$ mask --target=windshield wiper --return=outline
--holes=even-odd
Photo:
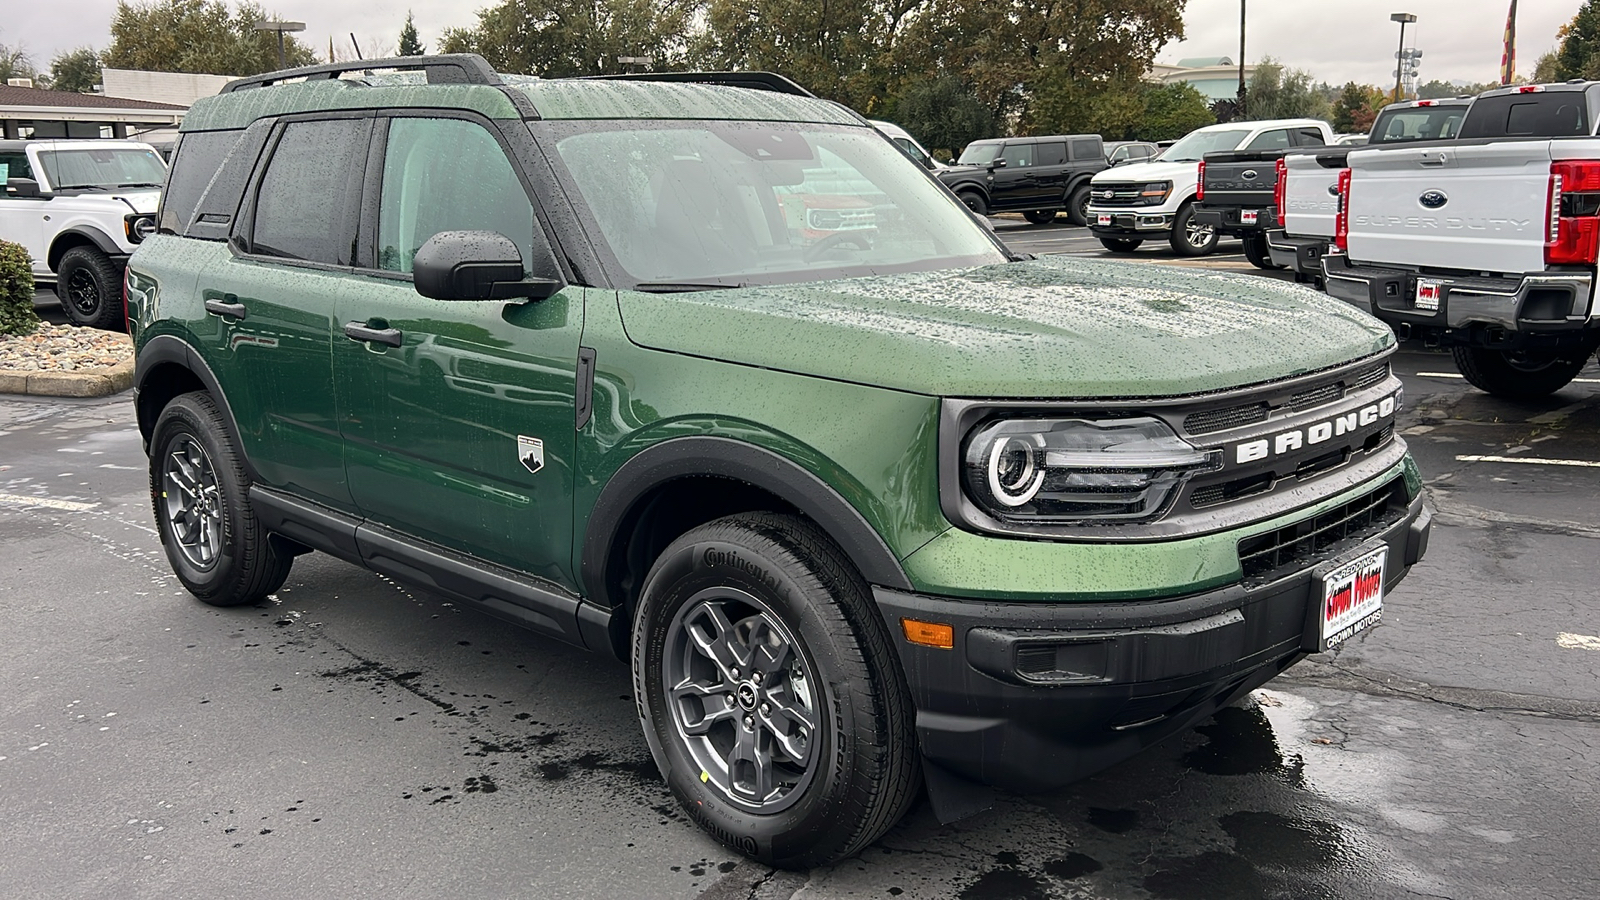
[[[111,189],[103,185],[95,184],[79,184],[75,185],[68,185],[58,186],[57,190],[85,190],[94,191],[107,192]]]
[[[661,293],[690,292],[710,290],[732,289],[742,287],[743,284],[679,282],[644,282],[636,285],[634,289],[641,292]]]
[[[159,183],[141,182],[133,183],[122,183],[116,186],[123,188],[138,187],[159,189],[164,186]]]

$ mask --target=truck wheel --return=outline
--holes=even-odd
[[[911,701],[885,627],[876,612],[865,584],[836,545],[814,525],[786,514],[744,513],[710,522],[679,537],[656,560],[645,582],[632,632],[631,655],[637,709],[655,762],[681,806],[708,832],[730,848],[769,865],[793,869],[828,864],[857,853],[896,823],[918,793],[920,774]]]
[[[1037,225],[1043,225],[1052,222],[1056,216],[1056,212],[1052,210],[1037,210],[1024,212],[1024,216],[1028,222]]]
[[[1103,246],[1108,250],[1119,253],[1130,253],[1134,251],[1142,244],[1142,240],[1138,239],[1123,239],[1103,237],[1099,239]]]
[[[1175,216],[1169,241],[1172,248],[1177,255],[1185,257],[1207,256],[1215,250],[1219,237],[1214,227],[1207,225],[1201,225],[1193,221],[1194,209],[1193,204],[1185,204]]]
[[[290,551],[270,538],[254,515],[248,500],[249,477],[242,467],[214,401],[202,391],[181,395],[163,408],[151,435],[149,465],[150,489],[159,536],[175,574],[192,594],[212,606],[234,606],[252,603],[279,589],[287,577],[294,558]]]
[[[126,320],[121,295],[121,269],[97,248],[79,245],[66,251],[57,268],[57,294],[69,319],[76,325],[114,331],[125,330]]]
[[[1066,207],[1069,224],[1082,227],[1088,225],[1088,208],[1090,201],[1090,190],[1086,185],[1073,191],[1068,200]]]
[[[981,195],[975,191],[963,191],[958,195],[962,202],[973,212],[980,216],[986,216],[988,213],[988,204]]]
[[[1245,238],[1243,242],[1244,254],[1246,258],[1254,267],[1264,270],[1276,270],[1282,267],[1272,262],[1270,256],[1265,237],[1261,235],[1253,235]]]
[[[1513,399],[1529,399],[1543,397],[1564,387],[1583,369],[1594,350],[1593,346],[1549,350],[1516,352],[1469,346],[1454,346],[1452,351],[1457,368],[1470,384],[1493,395]]]

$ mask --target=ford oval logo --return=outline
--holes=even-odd
[[[1331,196],[1338,197],[1340,194],[1339,188],[1337,184],[1330,184],[1327,188],[1327,193]]]
[[[1242,172],[1241,176],[1243,180],[1254,180],[1258,175],[1258,171],[1251,169]]]
[[[1418,199],[1419,204],[1428,209],[1438,209],[1444,206],[1448,203],[1448,196],[1443,192],[1436,190],[1431,190],[1422,194]]]

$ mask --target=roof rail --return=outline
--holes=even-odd
[[[442,54],[344,62],[288,69],[243,78],[227,83],[220,92],[225,94],[244,89],[262,87],[298,79],[309,81],[335,79],[344,73],[378,70],[423,71],[429,84],[466,84],[501,85],[501,79],[485,59],[476,54]]]
[[[736,72],[661,72],[587,76],[592,79],[670,82],[720,85],[775,92],[813,98],[817,96],[788,78],[771,72],[755,71],[740,71]]]

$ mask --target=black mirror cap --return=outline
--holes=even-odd
[[[413,276],[415,288],[420,295],[438,300],[482,300],[523,298],[544,299],[560,291],[564,285],[556,279],[525,278],[520,252],[515,243],[503,235],[489,231],[448,231],[436,233],[425,242],[413,258]]]
[[[7,195],[17,198],[37,198],[43,195],[36,179],[21,177],[12,177],[5,182],[5,191]]]

